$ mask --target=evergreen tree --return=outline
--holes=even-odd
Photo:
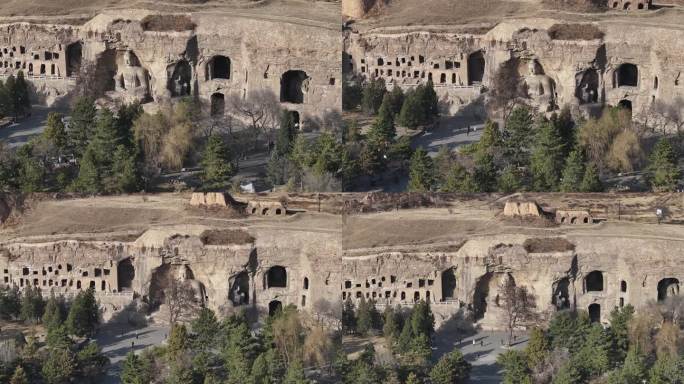
[[[456,350],[441,357],[437,363],[432,368],[430,372],[431,384],[453,384],[464,383],[469,377],[471,369],[471,364],[466,361],[460,351]]]
[[[498,124],[490,120],[488,120],[485,124],[480,140],[476,145],[476,151],[475,156],[477,157],[487,155],[491,155],[493,156],[499,152],[503,142],[501,133]]]
[[[143,369],[143,365],[140,358],[133,352],[129,352],[126,356],[126,359],[124,360],[120,377],[122,384],[145,384],[149,383]]]
[[[136,102],[131,104],[125,104],[120,107],[117,113],[116,123],[118,132],[117,136],[119,139],[119,143],[124,145],[129,148],[134,147],[134,140],[133,125],[136,119],[144,113],[142,106]]]
[[[670,141],[666,138],[661,138],[656,144],[649,158],[649,164],[647,169],[648,173],[648,181],[654,191],[674,191],[681,175],[678,165],[677,155]]]
[[[343,307],[342,316],[342,326],[346,333],[356,332],[356,323],[355,306],[349,295],[344,303]]]
[[[195,349],[201,350],[210,348],[216,344],[216,336],[220,330],[220,325],[214,312],[210,309],[205,307],[201,309],[198,315],[191,323],[191,328],[194,335],[194,341]]]
[[[6,320],[10,320],[19,317],[21,310],[21,296],[18,287],[14,286],[15,287],[8,287],[0,288],[0,318]]]
[[[291,111],[285,110],[281,112],[280,120],[280,124],[276,140],[275,151],[279,157],[286,157],[290,152],[297,132],[297,128]]]
[[[20,318],[24,321],[33,323],[39,320],[43,316],[44,302],[39,288],[28,285],[24,290],[21,302]]]
[[[78,178],[74,182],[74,187],[79,191],[89,193],[99,193],[102,189],[101,175],[98,168],[95,154],[93,150],[89,148],[85,153],[80,163]]]
[[[4,97],[3,115],[18,118],[17,103],[16,94],[17,92],[16,79],[14,75],[10,75],[6,80],[3,89],[4,93]]]
[[[649,372],[649,378],[650,376],[649,384],[679,384],[684,383],[684,357],[680,356],[679,357],[668,355],[659,356],[653,365]]]
[[[561,367],[558,373],[553,379],[552,384],[575,384],[584,382],[581,375],[579,369],[575,365],[572,360]]]
[[[16,79],[14,93],[13,97],[14,101],[15,116],[24,116],[30,112],[31,108],[31,102],[29,94],[29,85],[25,78],[23,71],[19,71]]]
[[[603,186],[601,181],[599,177],[599,173],[598,168],[595,163],[589,163],[586,167],[585,171],[580,188],[580,192],[599,192],[603,191]]]
[[[531,157],[531,169],[535,191],[552,191],[557,188],[561,172],[563,168],[563,144],[559,133],[554,125],[550,121],[543,120],[539,125]]]
[[[408,187],[409,191],[416,192],[426,192],[430,191],[434,182],[434,173],[432,160],[424,149],[418,148],[414,153],[411,159],[409,174],[410,178]]]
[[[478,192],[478,186],[470,173],[459,163],[455,162],[447,174],[444,182],[440,189],[440,192],[450,192],[473,193]]]
[[[627,354],[623,365],[609,380],[609,384],[640,384],[644,382],[647,377],[647,369],[645,365],[644,358],[638,351],[636,348],[631,348]]]
[[[570,110],[569,106],[564,106],[559,114],[554,113],[551,117],[551,122],[560,136],[563,144],[563,157],[569,156],[572,151],[576,150],[577,140],[575,130],[575,125]]]
[[[398,117],[398,123],[403,126],[410,129],[415,129],[424,123],[426,120],[425,112],[418,94],[416,90],[411,90],[405,96],[404,101]]]
[[[71,111],[71,119],[69,123],[69,136],[70,146],[79,157],[84,154],[94,130],[97,115],[97,111],[93,100],[88,98],[82,97],[77,100]]]
[[[394,124],[394,114],[392,110],[391,100],[389,94],[385,94],[377,116],[368,134],[369,140],[373,141],[378,144],[386,146],[390,143],[394,141],[394,137],[396,136],[396,132]]]
[[[373,326],[373,320],[371,310],[371,301],[366,301],[364,297],[362,296],[359,303],[358,308],[356,312],[356,331],[360,334],[366,336]]]
[[[395,84],[391,92],[387,93],[384,97],[389,99],[389,103],[391,112],[395,116],[399,114],[403,105],[405,96],[403,91],[401,87],[400,87]],[[384,103],[384,98],[383,101]]]
[[[174,360],[181,356],[189,349],[190,345],[190,341],[186,326],[183,324],[174,324],[170,332],[168,340],[168,344],[167,348],[168,354],[171,360]]]
[[[217,135],[212,135],[209,138],[203,153],[202,163],[204,171],[203,181],[211,185],[219,186],[227,184],[235,173],[234,167],[232,163],[232,157],[228,148],[225,144],[222,138]]]
[[[45,306],[45,310],[41,320],[47,329],[52,327],[61,325],[62,321],[62,315],[61,306],[54,294],[52,292]]]
[[[69,349],[63,348],[53,348],[47,356],[42,365],[41,371],[43,378],[47,384],[61,384],[69,382],[74,372],[76,365],[73,354]]]
[[[577,349],[583,345],[586,335],[591,327],[589,318],[586,312],[580,312],[562,311],[556,313],[552,318],[549,325],[548,332],[551,342],[553,348],[568,348],[573,354]]]
[[[377,114],[386,92],[385,82],[383,78],[379,77],[380,78],[372,78],[369,82],[364,85],[362,92],[361,104],[362,110],[368,114],[374,115]]]
[[[423,124],[427,124],[432,123],[439,114],[438,103],[438,98],[431,80],[428,80],[427,85],[421,85],[417,87],[416,92],[421,103],[425,120],[424,120]]]
[[[45,174],[45,170],[43,166],[33,154],[33,145],[30,143],[19,148],[17,152],[18,162],[19,160],[19,182],[22,191],[28,193],[40,191],[43,186],[43,181]]]
[[[504,369],[503,384],[532,384],[531,372],[529,367],[527,358],[523,352],[515,350],[508,350],[498,356],[497,363]]]
[[[141,183],[139,170],[136,161],[136,155],[130,151],[127,147],[121,144],[117,148],[114,154],[112,162],[112,173],[107,183],[107,190],[116,193],[129,193],[138,190]]]
[[[391,347],[395,340],[399,337],[400,331],[400,319],[397,313],[392,306],[388,305],[385,309],[383,316],[383,335],[388,342]]]
[[[506,122],[504,134],[504,153],[507,159],[515,166],[527,166],[529,162],[530,143],[533,136],[532,132],[534,122],[533,117],[530,111],[527,107],[516,107],[511,113]]]
[[[612,310],[610,316],[610,327],[609,329],[612,342],[612,346],[611,350],[612,354],[612,361],[617,363],[623,361],[625,358],[629,348],[629,324],[633,317],[634,313],[634,307],[628,305],[622,308],[617,307]]]
[[[420,381],[418,377],[414,372],[410,372],[408,376],[407,377],[405,384],[420,384]]]
[[[528,344],[525,350],[525,354],[527,358],[528,363],[527,365],[531,368],[537,367],[544,362],[550,353],[550,341],[542,329],[536,327],[531,330]]]
[[[477,191],[482,192],[492,192],[496,189],[497,183],[497,171],[493,156],[486,154],[476,159],[475,166],[472,179]]]
[[[45,131],[43,133],[44,137],[61,153],[66,151],[68,143],[68,135],[63,120],[63,116],[56,112],[50,112],[48,115]]]
[[[584,343],[581,347],[572,357],[572,359],[584,378],[588,378],[600,375],[606,372],[610,367],[610,360],[611,340],[600,324],[595,324],[590,327],[585,339]]]
[[[105,368],[109,362],[109,359],[102,354],[97,342],[90,342],[77,353],[76,356],[77,367],[80,375],[85,377],[94,378],[100,375],[104,372]]]
[[[560,190],[563,192],[579,192],[585,172],[584,167],[584,157],[581,150],[573,150],[567,158],[565,164],[562,174],[560,185]]]
[[[516,167],[509,165],[504,168],[501,174],[498,179],[498,189],[500,192],[511,193],[521,191],[523,188],[523,182],[524,176],[518,171]]]
[[[79,293],[72,303],[67,317],[66,324],[70,333],[80,337],[93,337],[99,320],[99,310],[94,293],[94,288],[90,287],[88,289]]]
[[[112,112],[107,109],[103,109],[96,121],[95,128],[87,150],[91,150],[94,156],[96,164],[98,168],[98,172],[102,178],[108,177],[112,172],[112,160],[116,149],[120,142],[118,126],[115,118]]]

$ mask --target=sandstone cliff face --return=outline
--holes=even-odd
[[[50,104],[73,90],[84,67],[97,75],[99,85],[109,98],[124,102],[160,103],[186,96],[197,96],[215,113],[223,114],[231,97],[245,98],[253,91],[268,91],[283,107],[299,112],[301,120],[318,119],[341,108],[341,37],[338,29],[312,23],[293,23],[206,14],[184,15],[195,27],[182,30],[146,30],[143,21],[150,11],[106,11],[81,26],[55,25],[5,24],[0,33],[3,42],[0,76],[24,72],[35,86],[38,100]]]
[[[347,64],[356,73],[367,77],[372,76],[383,77],[391,88],[394,84],[408,89],[432,79],[444,113],[455,113],[482,97],[487,88],[492,86],[493,76],[502,64],[515,59],[519,74],[529,87],[529,102],[545,113],[568,104],[578,113],[590,115],[605,105],[621,105],[632,109],[635,118],[644,119],[656,101],[682,109],[684,94],[682,43],[684,36],[680,29],[669,29],[649,25],[636,28],[620,23],[583,24],[588,28],[598,28],[604,37],[580,36],[565,41],[563,34],[552,38],[549,32],[556,25],[564,22],[550,19],[506,20],[487,32],[474,28],[462,27],[463,32],[415,27],[403,30],[396,28],[373,29],[348,33],[346,38],[345,49],[350,59]],[[583,28],[581,23],[560,28]]]

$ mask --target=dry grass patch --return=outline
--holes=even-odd
[[[159,14],[155,15],[149,15],[144,18],[141,23],[144,31],[164,32],[173,31],[180,32],[193,30],[196,28],[196,24],[191,20],[189,16],[183,15],[162,15]]]
[[[555,24],[547,31],[552,40],[590,40],[601,39],[604,37],[604,33],[599,28],[592,24]]]
[[[528,253],[543,253],[562,252],[571,251],[575,249],[575,245],[570,242],[564,238],[533,238],[525,240],[523,246]]]
[[[242,230],[232,229],[228,229],[226,230],[208,230],[203,232],[200,237],[203,244],[208,245],[227,245],[250,244],[255,242],[255,238],[248,233]]]

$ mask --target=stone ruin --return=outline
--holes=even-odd
[[[245,211],[248,215],[263,216],[282,216],[287,214],[287,208],[283,203],[279,202],[255,201],[250,201],[247,206]]]
[[[190,202],[190,206],[197,207],[210,207],[214,206],[219,207],[226,207],[230,206],[233,200],[231,196],[225,193],[217,192],[210,192],[206,193],[198,192],[194,192],[191,196]]]
[[[341,51],[339,30],[323,23],[298,23],[212,15],[198,13],[182,17],[189,20],[182,31],[153,27],[147,20],[151,15],[161,20],[178,16],[170,14],[153,14],[149,11],[105,10],[82,25],[64,24],[33,24],[29,22],[4,22],[0,35],[0,60],[0,78],[22,71],[35,88],[34,101],[50,106],[73,92],[80,77],[93,73],[99,80],[88,85],[107,100],[120,103],[140,102],[148,109],[189,96],[198,96],[206,110],[216,117],[224,116],[229,99],[248,97],[248,90],[270,92],[281,106],[298,113],[302,121],[322,118],[328,113],[341,110]]]

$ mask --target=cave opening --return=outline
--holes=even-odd
[[[269,302],[269,316],[273,316],[282,311],[282,302],[278,300],[272,300],[274,301]]]
[[[453,267],[442,272],[441,280],[442,284],[442,296],[443,300],[454,299],[454,297],[456,286],[456,280],[455,271]]]
[[[119,263],[117,267],[117,278],[118,292],[128,289],[132,289],[132,283],[135,276],[135,270],[131,258],[127,258]]]
[[[249,300],[250,280],[249,275],[245,270],[236,275],[230,287],[230,292],[229,297],[234,306],[237,306],[245,304],[249,304]]]
[[[598,102],[599,96],[599,77],[598,72],[592,68],[583,72],[576,89],[575,96],[580,102],[580,104],[594,103]]]
[[[570,282],[567,277],[560,280],[554,284],[554,288],[552,300],[552,304],[559,310],[566,309],[570,307],[570,301],[569,290]]]
[[[305,71],[297,70],[291,70],[284,73],[281,78],[281,84],[280,101],[297,104],[302,104],[304,101],[304,83],[309,78]]]
[[[469,55],[468,60],[468,82],[470,86],[477,84],[482,83],[484,77],[485,69],[486,62],[482,51],[478,51]]]
[[[230,79],[231,67],[231,61],[228,57],[219,55],[214,57],[208,62],[207,67],[206,78],[207,80],[220,79]]]
[[[287,287],[287,273],[285,268],[281,266],[273,266],[268,270],[267,275],[267,288],[283,288]]]
[[[638,84],[639,73],[638,72],[638,67],[635,65],[630,63],[626,63],[619,66],[615,73],[617,87],[627,86],[636,87]]]
[[[473,302],[473,312],[475,320],[479,320],[483,318],[487,310],[487,300],[489,293],[492,276],[492,272],[488,272],[478,280],[476,284]]]
[[[601,320],[601,308],[599,304],[595,303],[589,305],[588,309],[590,320],[593,323],[600,322]]]
[[[213,93],[211,97],[210,113],[212,117],[216,117],[223,116],[225,109],[225,95],[222,93]]]
[[[591,271],[585,278],[585,292],[599,292],[603,291],[604,287],[604,282],[603,275],[601,271]]]
[[[182,60],[171,67],[173,69],[169,78],[168,85],[168,89],[171,93],[172,97],[177,97],[190,96],[192,89],[191,85],[192,79],[192,69],[187,60]]]
[[[83,49],[82,42],[78,41],[69,45],[66,49],[66,64],[67,62],[66,73],[67,77],[77,76],[80,72],[81,67],[82,63],[82,53]]]
[[[658,301],[662,301],[670,297],[679,295],[679,280],[676,278],[666,278],[659,281],[657,286],[658,294]]]

